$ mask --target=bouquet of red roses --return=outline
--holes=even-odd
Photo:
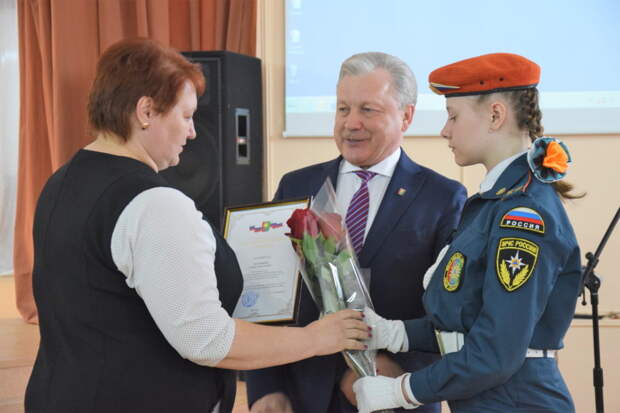
[[[337,212],[335,191],[328,178],[307,209],[296,209],[287,223],[291,230],[289,236],[300,262],[302,277],[315,303],[323,315],[345,309],[356,309],[361,311],[366,307],[373,307],[362,276],[359,265],[341,214]],[[375,355],[376,351],[371,350],[357,351],[350,350],[342,352],[347,364],[360,376],[376,375]]]

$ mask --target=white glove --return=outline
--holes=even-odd
[[[378,315],[370,308],[366,307],[364,310],[365,321],[372,329],[370,338],[367,343],[368,349],[372,350],[381,349],[386,349],[392,353],[405,352],[409,350],[409,343],[403,321],[399,320],[388,320]]]
[[[369,376],[363,377],[354,382],[353,386],[353,390],[356,394],[357,406],[359,413],[368,413],[383,409],[398,408],[413,409],[420,406],[418,402],[411,403],[406,400],[404,393],[409,387],[409,379],[410,373],[406,373],[396,378],[391,378],[383,376]]]

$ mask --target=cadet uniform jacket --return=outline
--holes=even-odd
[[[550,358],[526,358],[527,348],[546,350],[563,348],[562,340],[571,322],[581,282],[580,253],[572,227],[558,196],[551,185],[542,183],[532,177],[524,155],[517,158],[500,176],[491,190],[471,197],[466,203],[458,228],[446,253],[437,267],[424,296],[425,318],[406,322],[411,348],[419,350],[437,350],[437,342],[433,329],[464,333],[464,345],[460,350],[443,356],[441,360],[426,368],[412,374],[410,382],[414,396],[422,403],[448,399],[453,412],[486,411],[574,411],[572,401],[558,370],[555,360]]]

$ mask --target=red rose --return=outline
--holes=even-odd
[[[333,239],[337,241],[343,241],[345,234],[342,224],[342,218],[340,214],[334,213],[324,212],[317,216],[318,218],[318,222],[321,232],[326,239]]]
[[[290,236],[297,239],[302,239],[304,234],[308,234],[311,236],[316,237],[319,233],[319,227],[316,216],[310,209],[296,209],[287,222],[287,224],[291,230]]]

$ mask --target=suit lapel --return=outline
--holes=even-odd
[[[401,156],[386,191],[364,244],[359,259],[362,267],[369,267],[373,258],[388,235],[396,229],[398,223],[413,201],[417,196],[424,183],[424,175],[419,173],[422,169],[415,163],[402,151]]]
[[[336,188],[338,175],[340,164],[342,157],[340,156],[333,160],[326,163],[323,172],[320,176],[316,175],[320,179],[314,183],[314,189],[312,192],[313,196],[315,196],[321,188],[327,178],[330,178],[335,190]]]

